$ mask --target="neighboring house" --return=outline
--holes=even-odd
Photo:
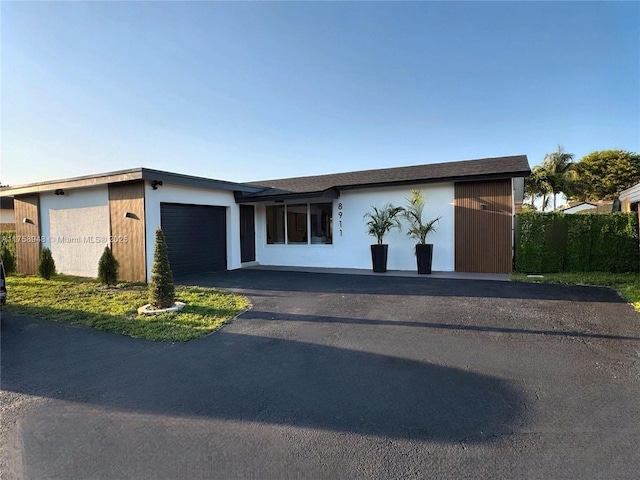
[[[572,204],[567,207],[559,209],[562,213],[569,214],[600,214],[611,213],[613,208],[613,201],[606,201],[601,200],[594,202],[579,202]]]
[[[3,231],[15,230],[15,220],[13,198],[12,197],[0,197],[0,230]]]
[[[640,209],[639,207],[640,203],[640,183],[639,183],[623,191],[619,195],[619,199],[621,207],[621,211],[626,212],[636,211],[637,213]]]
[[[622,212],[637,212],[639,222],[640,224],[640,183],[639,183],[627,189],[622,191],[619,195],[620,206]]]
[[[598,206],[594,203],[588,202],[584,202],[580,201],[582,202],[571,203],[567,206],[558,210],[566,214],[572,214],[587,210],[590,210]]]
[[[380,206],[389,202],[402,206],[413,188],[422,189],[426,197],[425,220],[441,216],[436,232],[427,240],[434,245],[433,270],[471,272],[510,272],[512,267],[513,214],[523,197],[524,178],[530,171],[526,156],[505,157],[255,182],[244,184],[202,178],[142,168],[83,177],[5,188],[0,193],[14,198],[16,217],[18,267],[22,273],[35,273],[41,247],[50,247],[60,273],[96,277],[98,260],[105,246],[109,244],[120,263],[121,280],[146,281],[150,278],[156,227],[161,226],[165,234],[174,275],[234,269],[257,264],[268,265],[370,269],[371,265],[369,245],[376,240],[367,235],[363,216],[373,205]],[[384,239],[389,245],[389,270],[416,270],[413,243],[404,232],[393,231]]]

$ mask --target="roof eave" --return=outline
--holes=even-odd
[[[185,186],[200,188],[212,188],[222,190],[252,193],[256,193],[264,190],[264,187],[258,187],[245,184],[226,181],[186,175],[143,168],[142,171],[142,179],[151,181],[154,180]]]
[[[0,195],[5,196],[13,196],[52,191],[59,189],[87,188],[112,183],[116,183],[139,180],[142,179],[142,168],[132,169],[106,173],[97,175],[92,175],[56,180],[28,184],[11,187],[7,187],[0,189]]]
[[[111,184],[142,180],[147,181],[159,181],[191,187],[253,193],[262,191],[264,188],[257,187],[250,185],[173,173],[144,168],[131,169],[95,175],[84,176],[29,184],[12,187],[5,187],[0,190],[0,196],[12,196],[54,191],[58,189],[66,189],[87,188]]]
[[[394,186],[440,183],[452,183],[469,182],[493,180],[508,179],[525,177],[530,174],[530,170],[524,170],[515,172],[474,175],[462,176],[455,176],[421,179],[413,179],[394,181],[379,182],[355,185],[348,185],[337,187],[340,190],[345,190]]]
[[[364,184],[352,185],[345,185],[331,188],[323,191],[303,192],[296,192],[276,194],[254,194],[246,195],[236,194],[236,203],[258,203],[288,201],[301,199],[320,198],[339,198],[339,191],[346,190],[366,189],[373,188],[379,188],[395,186],[441,183],[452,183],[476,181],[484,181],[505,179],[520,178],[526,177],[530,174],[530,170],[477,175],[445,177],[422,179],[416,179],[396,181],[377,182]]]
[[[262,195],[258,194],[248,195],[244,195],[240,192],[236,192],[235,199],[237,203],[255,203],[278,202],[297,200],[306,200],[316,198],[326,198],[335,199],[339,197],[339,191],[335,188],[331,188],[323,191],[307,192],[297,192],[274,194],[268,194]]]

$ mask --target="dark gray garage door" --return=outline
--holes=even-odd
[[[226,207],[181,204],[161,203],[161,224],[166,240],[169,253],[169,258],[174,276],[179,276],[193,273],[226,270]]]

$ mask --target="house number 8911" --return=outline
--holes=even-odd
[[[343,207],[342,203],[338,203],[338,207],[339,227],[339,233],[342,238],[343,233],[342,226],[342,221],[343,213],[342,211]]]

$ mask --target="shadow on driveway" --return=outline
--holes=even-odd
[[[419,321],[390,320],[359,318],[294,314],[279,312],[272,312],[256,310],[250,310],[242,314],[242,319],[266,321],[282,321],[337,324],[406,327],[413,327],[429,329],[469,331],[476,332],[555,336],[630,341],[639,341],[640,337],[620,335],[592,333],[579,331],[519,328],[515,327],[500,327],[481,325],[472,325]]]
[[[255,296],[255,291],[273,291],[378,295],[385,295],[492,298],[593,302],[626,303],[613,289],[602,287],[477,280],[460,280],[431,278],[427,275],[420,278],[406,277],[352,275],[243,269],[229,271],[195,275],[178,278],[176,282],[185,285],[194,285],[218,288],[252,290],[251,295]]]
[[[451,442],[482,442],[511,431],[511,426],[525,423],[521,393],[505,380],[434,364],[304,342],[234,333],[226,328],[209,337],[183,344],[163,344],[103,333],[86,328],[63,325],[31,317],[2,314],[2,389],[118,410],[167,415],[227,419],[392,437]]]

